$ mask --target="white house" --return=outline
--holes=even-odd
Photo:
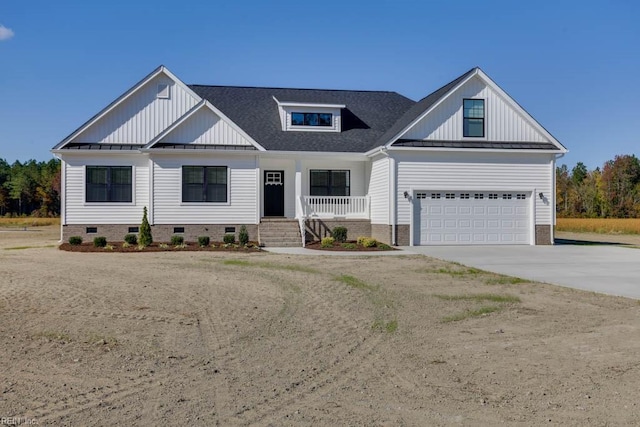
[[[162,65],[55,146],[52,152],[62,160],[62,239],[76,234],[85,238],[101,235],[112,241],[122,241],[125,234],[136,233],[146,206],[155,241],[166,241],[174,234],[183,234],[188,242],[206,234],[216,241],[246,225],[252,239],[267,245],[302,245],[303,240],[321,236],[337,225],[346,225],[351,239],[364,234],[395,245],[552,244],[555,218],[555,160],[568,151],[478,67],[471,70],[417,102],[394,92],[238,87],[186,85]]]

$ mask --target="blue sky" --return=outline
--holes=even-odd
[[[640,61],[640,2],[632,0],[587,1],[375,1],[246,1],[242,2],[204,1],[197,2],[153,1],[56,1],[4,0],[0,2],[0,157],[8,160],[51,159],[49,149],[160,64],[164,64],[186,83],[225,85],[391,90],[417,100],[475,66],[479,66],[571,151],[560,162],[572,166],[580,160],[592,169],[618,154],[639,154],[638,114]]]

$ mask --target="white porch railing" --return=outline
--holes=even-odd
[[[370,200],[369,196],[302,196],[303,201],[302,206],[302,213],[305,218],[314,217],[326,218],[341,217],[353,219],[369,219]]]

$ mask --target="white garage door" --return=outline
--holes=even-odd
[[[462,192],[440,191],[415,192],[414,233],[414,244],[416,245],[529,244],[531,239],[530,232],[530,192]]]

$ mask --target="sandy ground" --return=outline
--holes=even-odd
[[[533,283],[523,283],[418,256],[383,257],[302,257],[270,254],[168,253],[131,254],[69,253],[55,249],[56,228],[43,228],[36,231],[0,233],[0,417],[17,417],[43,425],[416,425],[640,425],[640,305],[637,301]],[[492,306],[497,312],[469,317],[468,311]],[[494,295],[517,297],[520,302],[499,302]],[[463,299],[444,299],[435,295],[457,296]]]

